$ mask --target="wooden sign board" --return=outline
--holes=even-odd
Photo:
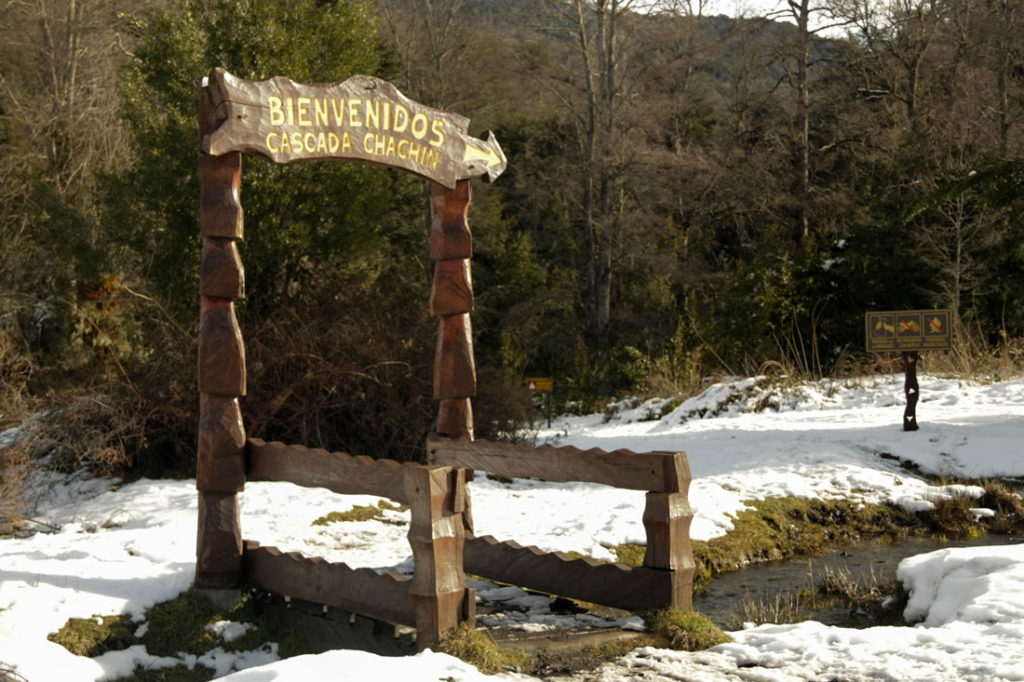
[[[525,380],[527,388],[533,392],[553,392],[553,378],[549,377],[527,377]]]
[[[866,348],[868,352],[946,350],[952,348],[951,317],[949,309],[921,310],[868,312],[865,318]]]
[[[201,150],[215,156],[234,151],[258,154],[278,163],[312,159],[350,159],[405,169],[452,189],[457,181],[483,175],[489,181],[499,177],[508,162],[491,132],[484,141],[467,135],[469,118],[422,105],[405,97],[392,84],[371,76],[355,76],[338,83],[307,85],[279,76],[259,81],[238,78],[218,67],[207,82],[215,115],[209,126],[212,131],[201,139]]]

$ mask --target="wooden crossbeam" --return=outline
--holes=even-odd
[[[584,450],[570,446],[565,447],[517,445],[479,440],[472,441],[451,439],[431,434],[427,441],[428,462],[482,470],[501,476],[527,478],[531,477],[554,482],[577,481],[598,483],[621,488],[667,493],[686,492],[690,481],[690,472],[685,454],[678,452],[648,452],[638,453],[624,449],[606,451],[596,448]]]
[[[416,626],[416,613],[409,591],[412,581],[396,574],[380,574],[369,568],[354,569],[343,563],[332,563],[319,558],[308,558],[296,552],[284,553],[274,547],[262,547],[255,541],[247,540],[244,544],[243,576],[246,583],[271,592],[371,616],[380,620],[403,625]]]
[[[641,567],[631,568],[615,563],[602,563],[590,558],[572,558],[560,552],[546,553],[533,546],[525,547],[513,541],[499,541],[491,536],[467,538],[464,552],[465,570],[469,573],[557,595],[629,610],[656,608],[668,605],[684,608],[690,607],[693,571],[692,565],[688,571],[665,570]]]
[[[257,438],[248,438],[246,445],[248,478],[289,482],[306,487],[320,487],[342,494],[366,494],[384,497],[403,503],[407,502],[405,483],[405,468],[422,466],[414,463],[402,464],[393,460],[377,460],[364,456],[353,456],[346,453],[307,448],[301,445],[287,445],[280,442],[266,442]]]

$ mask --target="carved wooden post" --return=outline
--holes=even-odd
[[[408,537],[413,553],[415,565],[410,590],[415,612],[418,649],[436,648],[443,634],[457,626],[462,620],[475,618],[474,590],[466,588],[463,567],[463,554],[465,538],[463,515],[465,508],[465,469],[410,467],[405,469],[405,493],[412,514]]]
[[[915,431],[919,429],[916,418],[916,407],[919,397],[919,385],[917,377],[917,364],[919,357],[918,351],[903,351],[902,356],[905,373],[905,383],[904,388],[906,400],[906,405],[903,420],[903,431]]]
[[[435,261],[435,271],[430,300],[430,313],[440,318],[439,330],[434,363],[434,397],[440,401],[436,429],[437,433],[448,437],[473,439],[473,423],[471,399],[476,393],[476,378],[470,317],[473,306],[470,259],[472,254],[472,240],[466,217],[470,200],[470,184],[468,180],[459,180],[453,190],[433,182],[431,197],[433,216],[429,242],[431,259]]]
[[[665,602],[673,607],[687,609],[692,608],[692,585],[695,568],[689,534],[692,513],[687,497],[691,476],[686,455],[682,453],[675,453],[673,458],[665,462],[665,492],[647,492],[643,520],[647,537],[647,545],[643,565],[648,568],[662,569],[668,572]]]
[[[236,588],[241,576],[242,541],[236,493],[243,489],[245,480],[244,459],[245,434],[238,398],[246,393],[246,378],[244,345],[234,310],[234,301],[244,296],[244,273],[237,246],[243,237],[243,218],[239,195],[241,182],[241,153],[232,152],[217,156],[199,153],[200,205],[200,229],[202,237],[202,257],[200,271],[200,314],[198,368],[198,385],[200,393],[200,414],[197,444],[197,484],[199,503],[195,584],[201,588]],[[200,90],[200,139],[210,131],[215,116],[207,88]]]

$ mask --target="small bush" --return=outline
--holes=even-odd
[[[468,621],[462,623],[443,637],[439,647],[440,651],[456,657],[474,666],[485,674],[494,674],[505,670],[522,668],[526,661],[525,653],[500,649],[491,637],[486,633],[476,629]]]
[[[125,649],[135,643],[131,619],[127,616],[95,616],[91,618],[71,618],[55,633],[48,635],[48,640],[58,644],[77,656],[96,657],[108,651]]]
[[[732,640],[723,631],[703,615],[693,611],[668,608],[642,614],[649,632],[657,641],[658,647],[687,651],[700,651]]]

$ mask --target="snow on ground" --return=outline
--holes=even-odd
[[[1024,476],[1024,379],[982,384],[922,376],[918,433],[902,432],[902,376],[885,376],[847,384],[824,382],[788,388],[752,379],[721,383],[678,405],[655,400],[629,408],[619,404],[612,414],[562,418],[540,436],[550,442],[587,448],[686,451],[692,472],[693,538],[707,539],[727,532],[743,501],[781,495],[889,501],[919,510],[945,494],[978,494],[973,486],[933,486],[898,465],[913,462],[926,471],[960,477]],[[44,490],[33,519],[56,532],[0,539],[0,662],[31,682],[117,679],[139,664],[154,667],[202,663],[233,680],[363,680],[372,677],[408,680],[480,680],[486,677],[458,659],[430,652],[398,659],[342,650],[279,662],[275,643],[239,655],[218,649],[202,657],[156,658],[139,646],[93,659],[75,656],[45,638],[71,617],[131,613],[142,628],[145,610],[188,589],[194,568],[196,497],[193,481],[140,481],[115,489],[111,482],[51,476],[41,480]],[[696,654],[642,648],[596,671],[563,680],[1024,680],[1024,547],[1006,546],[936,551],[902,561],[898,575],[912,594],[906,614],[918,626],[845,629],[813,622],[753,627],[732,633],[733,642]],[[551,484],[534,481],[499,482],[481,474],[471,486],[477,532],[553,550],[575,551],[609,559],[609,545],[643,541],[643,493],[586,484]],[[388,511],[384,520],[314,526],[311,521],[325,514],[379,501],[369,496],[341,496],[282,483],[250,483],[241,497],[243,533],[261,543],[358,566],[409,573],[412,569],[403,513]],[[538,629],[581,624],[575,617],[550,613],[550,600],[482,582],[476,584],[479,596],[519,608],[490,618],[488,625]],[[221,622],[215,630],[227,643],[240,625]],[[638,628],[637,619],[586,624]]]

